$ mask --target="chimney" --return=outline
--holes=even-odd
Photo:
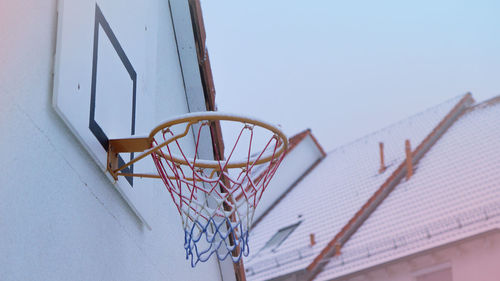
[[[315,235],[316,234],[312,233],[310,235],[310,246],[314,246],[316,243],[315,239]]]
[[[405,141],[406,159],[407,171],[406,180],[409,180],[411,177],[413,173],[413,163],[411,147],[410,141],[408,139]]]
[[[379,142],[380,159],[380,166],[379,173],[383,173],[386,169],[385,163],[384,160],[384,144],[383,142]]]
[[[341,255],[341,244],[337,243],[337,245],[336,243],[334,247],[335,249],[335,256]]]

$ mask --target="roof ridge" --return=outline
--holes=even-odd
[[[499,102],[500,104],[500,95],[498,95],[493,97],[476,104],[469,109],[469,111],[474,111],[472,110],[480,109],[498,104]]]
[[[328,151],[327,154],[343,149],[351,145],[362,141],[369,137],[381,132],[388,130],[399,124],[400,124],[406,121],[411,118],[414,118],[418,116],[421,116],[432,110],[433,110],[445,104],[454,100],[458,100],[459,96],[462,99],[466,96],[470,94],[471,93],[468,93],[464,94],[458,95],[445,101],[414,114],[410,115],[407,117],[403,119],[401,119],[386,126],[382,128],[367,134],[363,136],[349,142],[343,144]]]
[[[406,158],[398,167],[354,215],[348,222],[333,238],[306,268],[308,275],[308,280],[312,280],[320,272],[326,263],[320,263],[326,258],[339,254],[341,248],[373,212],[399,183],[406,173]],[[432,146],[461,115],[472,105],[474,101],[470,93],[466,93],[460,100],[431,132],[427,136],[417,147],[411,154],[415,165]]]

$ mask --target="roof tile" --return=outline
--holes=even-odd
[[[250,235],[251,251],[250,255],[245,261],[247,269],[247,280],[265,280],[305,268],[312,260],[359,209],[405,158],[404,145],[405,139],[410,139],[412,143],[416,144],[420,143],[455,105],[463,97],[460,96],[444,103],[411,117],[329,152],[324,160],[299,183],[254,229]],[[264,256],[257,253],[276,231],[299,220],[303,222],[274,253]],[[385,145],[385,155],[387,170],[383,173],[379,174],[379,154],[378,145],[381,140]],[[309,234],[314,232],[317,244],[311,247],[309,241]]]
[[[500,226],[500,151],[498,144],[500,137],[500,124],[497,119],[500,114],[500,98],[497,98],[475,106],[457,121],[429,151],[425,157],[421,160],[415,173],[411,180],[402,182],[368,219],[346,244],[341,256],[333,258],[315,280],[328,280],[394,259],[420,252],[433,247],[462,239]]]

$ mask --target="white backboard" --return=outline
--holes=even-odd
[[[120,177],[116,182],[106,171],[107,149],[109,139],[124,138],[134,135],[147,135],[154,126],[162,119],[189,111],[174,30],[169,15],[159,15],[152,1],[137,2],[112,0],[80,1],[60,0],[58,10],[58,27],[55,68],[53,105],[56,111],[112,182],[141,220],[150,228],[154,210],[150,204],[150,198],[155,195],[142,179],[129,177],[125,178]],[[147,158],[130,167],[124,172],[155,172],[154,164]],[[128,161],[135,156],[134,153],[121,155],[120,164]],[[157,111],[160,104],[162,111]]]

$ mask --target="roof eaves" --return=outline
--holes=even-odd
[[[370,215],[383,201],[397,185],[405,175],[407,167],[405,159],[391,175],[347,223],[335,236],[307,267],[308,276],[307,280],[312,280],[320,272],[326,263],[325,259],[340,253],[340,249],[357,230]],[[417,147],[412,153],[413,160],[414,167],[418,162],[432,146],[446,131],[474,102],[470,93],[466,94]]]
[[[189,0],[189,7],[191,16],[191,20],[193,27],[193,31],[197,48],[198,61],[205,99],[206,111],[215,111],[217,110],[215,102],[215,87],[207,48],[205,44],[206,40],[206,36],[204,23],[202,13],[200,0]],[[224,159],[224,143],[220,123],[215,121],[210,127],[212,138],[212,148],[213,146],[214,159],[219,160]],[[238,263],[233,264],[236,281],[246,281],[244,266],[242,259]]]
[[[215,100],[215,87],[212,74],[208,51],[205,45],[206,36],[202,12],[201,8],[201,4],[199,0],[189,0],[189,5],[193,30],[198,58],[198,62],[200,70],[200,74],[204,92],[206,107],[206,111],[217,111]],[[210,129],[211,129],[211,133],[213,142],[214,159],[221,160],[224,158],[224,143],[221,128],[219,122],[214,122]]]
[[[480,238],[484,238],[490,235],[500,234],[500,227],[496,226],[492,226],[491,228],[482,231],[470,236],[464,237],[457,240],[447,241],[442,244],[437,245],[418,252],[397,257],[397,258],[392,260],[383,262],[375,265],[371,265],[358,271],[357,271],[340,276],[330,280],[335,280],[340,277],[344,279],[348,279],[359,275],[365,273],[378,267],[383,266],[393,265],[404,260],[406,260],[433,253],[451,246],[470,241]]]

